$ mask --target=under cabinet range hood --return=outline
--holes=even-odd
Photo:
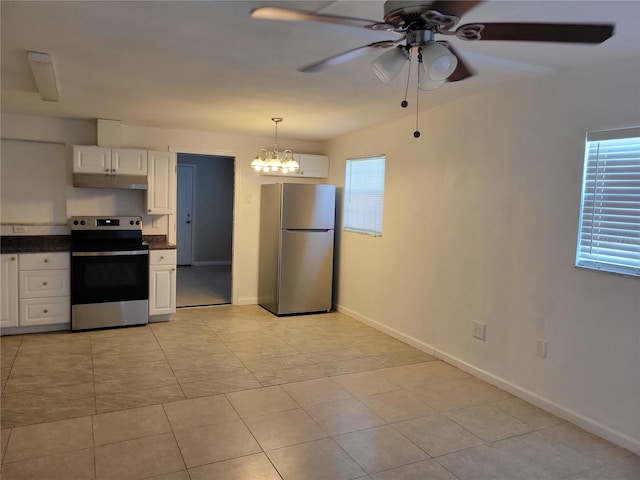
[[[103,174],[81,173],[73,173],[73,187],[101,188],[122,189],[127,189],[148,190],[148,181],[146,176],[140,175],[115,175]]]

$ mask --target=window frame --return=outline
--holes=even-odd
[[[346,158],[345,169],[345,173],[343,207],[343,223],[342,227],[343,231],[361,234],[376,237],[381,237],[383,228],[385,186],[386,174],[386,154],[382,154],[363,157]],[[382,161],[382,166],[378,165],[370,173],[372,176],[371,180],[375,183],[366,186],[368,194],[376,196],[366,200],[351,209],[349,206],[352,199],[353,170],[352,169],[356,162],[368,162],[374,161],[378,162]],[[366,218],[365,208],[373,209],[370,218]]]
[[[640,277],[640,229],[640,199],[632,198],[640,194],[640,127],[586,133],[578,228],[576,246],[575,267],[632,277]],[[628,140],[628,151],[617,149],[626,156],[612,157],[613,149],[618,145],[626,147],[620,140]],[[636,212],[638,216],[638,226],[634,225]],[[631,189],[630,193],[615,189]],[[632,213],[630,222],[626,217]]]

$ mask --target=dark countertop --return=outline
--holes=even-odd
[[[0,249],[2,254],[21,253],[36,253],[47,252],[70,251],[71,240],[69,235],[39,235],[37,236],[2,236],[0,239]]]
[[[2,254],[23,253],[63,252],[71,250],[71,240],[69,235],[40,235],[36,236],[2,236],[0,239],[0,249]],[[169,249],[176,249],[176,245],[168,243],[166,235],[144,235],[143,240],[148,243],[150,250]]]
[[[176,249],[176,245],[168,243],[166,235],[143,235],[143,239],[149,246],[150,250],[171,249]]]

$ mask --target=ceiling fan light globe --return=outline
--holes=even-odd
[[[438,88],[444,84],[446,80],[437,81],[433,81],[429,79],[425,76],[421,76],[419,83],[419,89],[425,91],[433,90]]]
[[[427,76],[429,81],[434,82],[438,82],[446,80],[455,70],[458,64],[458,60],[456,56],[452,54],[450,50],[444,46],[435,42],[431,42],[424,47],[422,54],[422,73]]]
[[[407,56],[402,47],[395,47],[381,55],[371,63],[371,67],[376,75],[383,83],[388,84],[394,80],[399,75],[407,61]]]

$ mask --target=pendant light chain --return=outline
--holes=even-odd
[[[411,76],[412,58],[412,52],[410,49],[408,52],[409,56],[408,57],[409,66],[406,84],[405,91],[404,99],[401,103],[401,108],[406,108],[408,105],[407,98],[409,85]]]
[[[275,122],[275,138],[274,149],[274,153],[278,154],[278,140],[277,142],[278,136],[278,123],[282,121],[284,119],[277,117],[271,118],[273,119],[271,120]]]
[[[418,51],[418,68],[416,90],[416,115],[415,130],[413,134],[414,138],[419,138],[420,134],[418,122],[419,122],[419,108],[420,82],[421,64],[423,63],[422,52],[422,47]]]

